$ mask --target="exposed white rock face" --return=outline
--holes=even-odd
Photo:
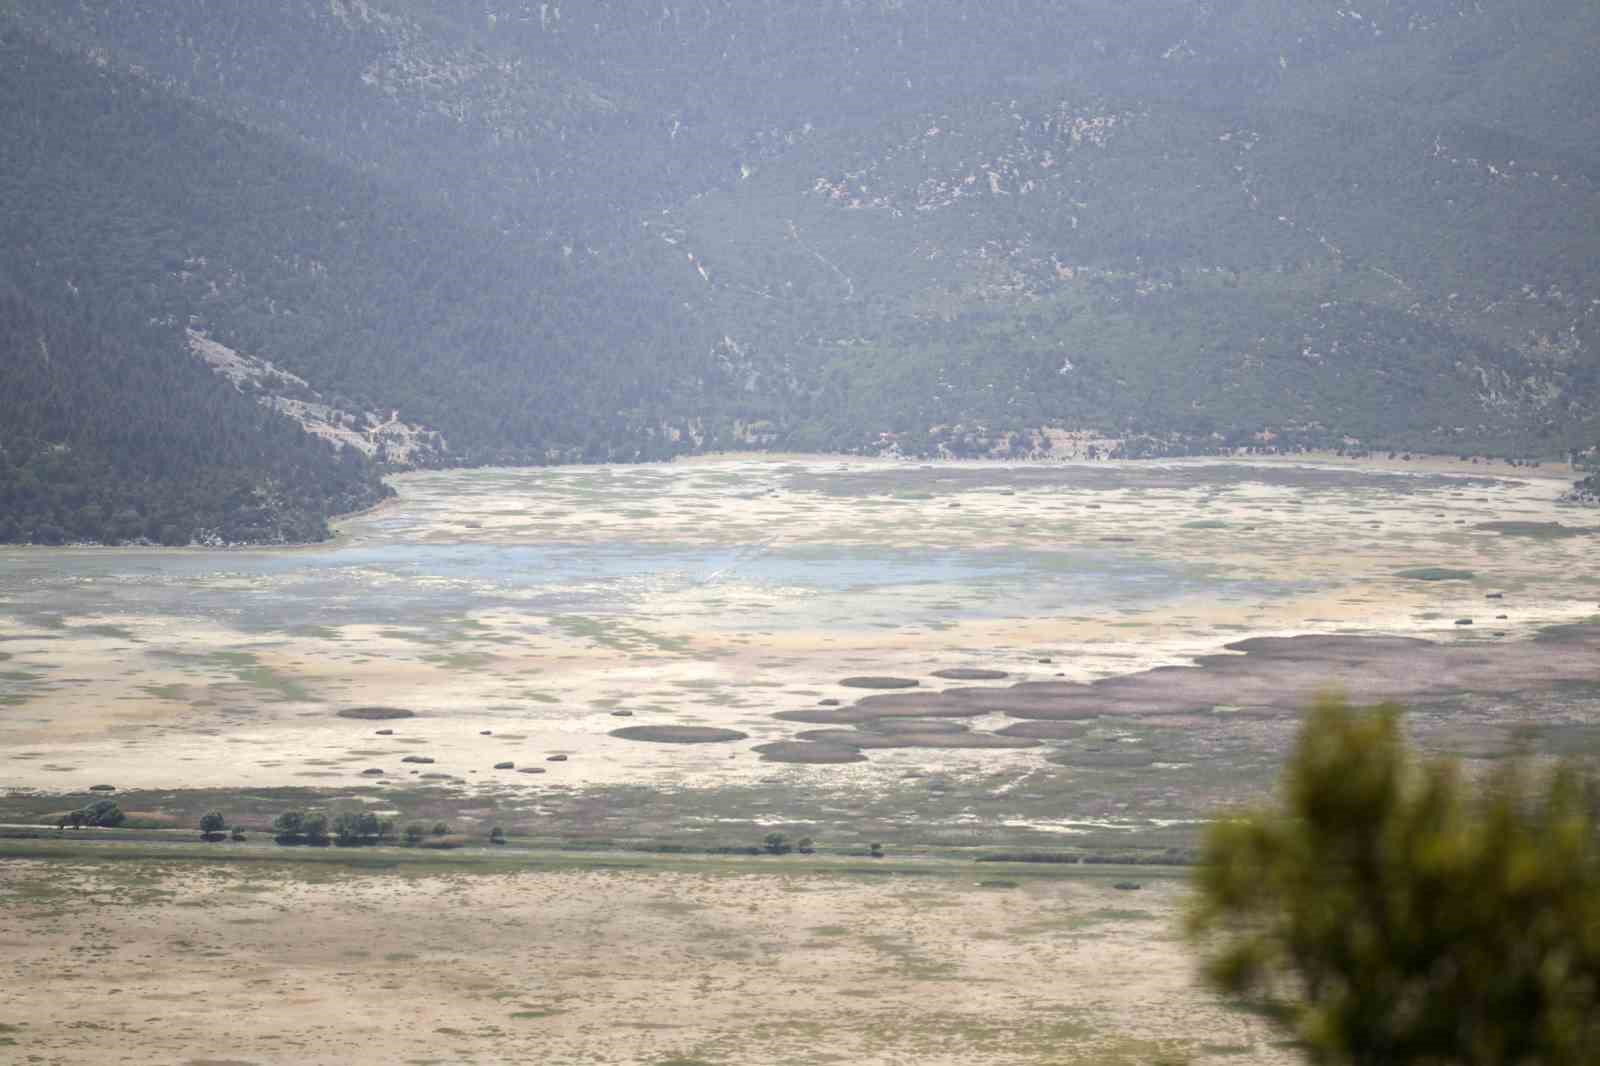
[[[448,455],[448,446],[443,436],[423,425],[400,421],[398,412],[344,411],[329,404],[304,378],[275,366],[271,361],[240,352],[210,338],[204,332],[191,328],[186,331],[190,351],[242,392],[256,391],[258,402],[296,421],[306,431],[343,446],[352,446],[366,455],[402,467],[419,466]]]

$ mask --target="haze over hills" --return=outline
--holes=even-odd
[[[1273,445],[1558,457],[1600,441],[1600,172],[1598,11],[1583,0],[1400,0],[1343,6],[1323,0],[988,2],[961,0],[658,3],[407,0],[136,5],[106,0],[3,0],[0,18],[7,373],[22,384],[0,401],[0,485],[12,540],[157,538],[166,526],[114,491],[113,452],[167,479],[183,454],[165,432],[189,410],[261,413],[194,418],[183,434],[260,443],[212,450],[259,510],[285,478],[299,487],[293,522],[213,516],[167,533],[276,540],[317,535],[322,517],[375,496],[380,465],[654,459],[713,446],[1017,455],[1045,447],[1047,428],[1118,440],[1127,455]],[[82,374],[34,357],[50,330],[76,331]],[[137,444],[115,444],[66,426],[112,425],[120,408],[143,429]],[[44,380],[66,421],[27,420],[16,413]],[[107,376],[119,346],[150,372]],[[266,470],[289,440],[300,472]],[[41,503],[39,481],[70,485]]]

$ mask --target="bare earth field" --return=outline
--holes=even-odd
[[[0,1061],[52,1064],[123,1063],[186,1066],[383,1063],[677,1064],[1087,1064],[1115,1066],[1227,1060],[1267,1064],[1293,1061],[1253,1015],[1227,1009],[1192,984],[1192,963],[1174,936],[1182,882],[1143,875],[1138,892],[1112,888],[1118,875],[1014,878],[983,888],[968,870],[937,869],[921,875],[808,870],[798,857],[784,873],[733,867],[511,872],[353,872],[314,865],[0,860]]]

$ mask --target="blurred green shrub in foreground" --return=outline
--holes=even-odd
[[[1569,765],[1536,775],[1521,761],[1507,760],[1482,781],[1468,782],[1453,760],[1421,761],[1410,755],[1392,704],[1359,712],[1330,697],[1312,709],[1284,773],[1280,809],[1251,812],[1215,823],[1207,838],[1188,930],[1204,953],[1206,978],[1219,990],[1242,997],[1295,1036],[1310,1061],[1318,1064],[1492,1066],[1600,1064],[1600,865],[1593,788]]]

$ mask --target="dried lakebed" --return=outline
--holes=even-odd
[[[345,1066],[354,1063],[536,1063],[548,1066],[795,1063],[1122,1066],[1228,1058],[1258,1066],[1285,1066],[1297,1060],[1259,1017],[1233,1010],[1193,985],[1193,962],[1177,935],[1182,882],[1140,871],[1141,891],[1114,888],[1130,872],[1083,871],[1065,879],[1009,870],[984,882],[954,873],[892,876],[813,868],[793,856],[752,874],[748,869],[507,868],[490,872],[311,870],[321,864],[0,861],[0,962],[8,1010],[0,1018],[0,1060],[59,1066],[109,1062]]]
[[[73,794],[107,781],[154,804],[174,790],[303,788],[388,809],[448,801],[463,820],[518,817],[602,836],[740,833],[757,824],[799,824],[845,836],[1017,842],[1124,833],[1167,844],[1182,825],[1266,790],[1305,701],[1332,685],[1359,699],[1406,699],[1413,733],[1429,748],[1478,758],[1522,746],[1559,754],[1600,751],[1598,515],[1554,503],[1568,479],[1531,470],[1451,464],[1441,469],[1282,462],[919,465],[866,460],[733,458],[655,466],[456,471],[401,476],[397,503],[348,522],[338,543],[291,551],[0,550],[0,788]]]

